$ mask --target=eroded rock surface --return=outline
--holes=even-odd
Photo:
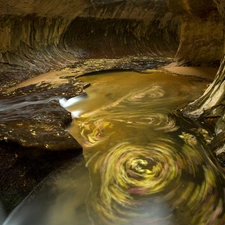
[[[221,59],[223,52],[223,23],[215,2],[211,0],[197,1],[183,0],[178,3],[174,0],[152,1],[145,0],[141,1],[112,0],[104,1],[96,0],[58,1],[22,1],[18,4],[13,0],[6,2],[0,1],[1,12],[0,19],[0,78],[3,85],[14,85],[14,83],[47,71],[53,69],[58,69],[75,64],[82,58],[116,58],[130,56],[168,57],[173,58],[180,64],[190,64],[199,65],[203,63],[216,63]]]

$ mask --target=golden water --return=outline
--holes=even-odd
[[[80,114],[68,131],[82,144],[85,160],[91,177],[92,187],[87,200],[87,206],[90,217],[95,225],[123,225],[127,224],[131,225],[153,224],[157,225],[218,224],[225,222],[224,212],[223,181],[223,176],[214,162],[210,152],[205,145],[209,139],[206,131],[200,127],[194,126],[179,117],[173,112],[201,95],[208,84],[197,79],[170,75],[160,71],[153,71],[148,74],[141,74],[129,72],[111,73],[87,76],[79,79],[92,84],[87,90],[88,97],[68,109],[76,115]]]
[[[80,157],[73,160],[64,168],[44,180],[27,199],[23,201],[3,225],[143,225],[220,225],[225,224],[224,207],[224,177],[207,146],[210,139],[206,130],[199,125],[194,124],[176,114],[176,109],[180,108],[201,95],[208,84],[195,78],[176,76],[159,71],[152,71],[151,73],[145,74],[130,72],[118,72],[104,73],[80,77],[79,79],[92,84],[87,90],[87,96],[76,97],[64,103],[76,102],[71,106],[67,106],[76,118],[67,130],[82,144],[85,161]]]

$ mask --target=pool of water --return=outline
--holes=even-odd
[[[177,76],[153,70],[148,73],[121,72],[90,75],[78,78],[91,84],[85,96],[81,96],[65,102],[67,109],[73,113],[74,120],[68,131],[82,144],[84,160],[73,162],[67,168],[49,176],[32,195],[18,207],[5,225],[11,224],[24,211],[27,215],[23,221],[14,224],[29,225],[31,220],[35,220],[35,225],[81,224],[110,225],[142,225],[146,224],[163,225],[219,225],[225,223],[224,208],[224,176],[214,159],[207,145],[210,139],[207,131],[199,125],[195,125],[186,119],[179,116],[175,111],[202,94],[209,83],[195,78]],[[44,210],[36,210],[40,205],[44,205]],[[32,210],[32,219],[28,214]]]

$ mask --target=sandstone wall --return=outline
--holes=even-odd
[[[187,0],[178,1],[174,0],[137,0],[75,0],[52,0],[48,1],[40,0],[23,0],[19,2],[15,0],[0,1],[1,12],[0,17],[0,69],[1,79],[8,79],[12,76],[17,76],[17,79],[25,79],[29,74],[42,73],[51,69],[57,69],[73,63],[82,58],[116,58],[133,55],[138,56],[143,55],[151,57],[171,57],[180,64],[198,64],[218,61],[222,58],[224,44],[223,31],[224,26],[221,15],[222,9],[220,1],[205,0],[201,1]]]

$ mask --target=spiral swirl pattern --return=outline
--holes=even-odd
[[[88,202],[89,213],[95,225],[144,225],[148,224],[161,225],[221,225],[225,220],[223,198],[224,176],[210,159],[210,154],[206,151],[207,147],[198,141],[196,136],[201,134],[186,131],[185,125],[179,127],[176,116],[168,113],[168,103],[182,102],[188,94],[178,93],[175,97],[160,85],[152,85],[147,88],[130,93],[114,102],[90,113],[84,114],[78,122],[81,132],[85,155],[93,183]]]
[[[92,158],[93,168],[93,176],[100,176],[100,189],[92,189],[97,192],[97,195],[92,194],[91,203],[91,211],[96,221],[104,221],[102,224],[175,224],[175,216],[181,219],[181,212],[186,209],[187,210],[186,221],[189,217],[189,224],[216,224],[219,215],[221,215],[223,208],[223,200],[217,197],[218,193],[216,187],[216,180],[215,168],[210,164],[204,164],[204,157],[197,152],[191,145],[184,143],[183,147],[179,149],[171,140],[162,140],[143,146],[134,145],[128,142],[124,142],[117,145],[112,148],[107,152]],[[187,178],[186,174],[190,174],[196,178],[196,183],[190,182]],[[177,223],[181,225],[186,223]]]
[[[148,102],[162,98],[166,94],[160,85],[153,85],[138,91],[130,93],[116,101],[90,113],[83,114],[81,117],[84,120],[77,121],[81,131],[83,146],[86,147],[92,147],[100,144],[108,138],[113,132],[113,127],[116,122],[122,123],[126,125],[126,127],[136,128],[145,127],[152,126],[156,130],[162,130],[166,132],[171,132],[177,130],[178,128],[173,118],[164,113],[156,112],[157,106],[162,104],[160,102],[156,102],[153,109],[149,109]],[[130,109],[128,114],[123,113],[128,109]]]
[[[105,114],[101,114],[100,118],[95,116],[88,119],[83,122],[77,122],[80,127],[83,145],[85,147],[92,147],[100,144],[113,134],[115,132],[113,128],[116,122],[122,123],[131,128],[137,128],[141,126],[144,127],[152,126],[156,131],[172,132],[178,129],[178,126],[176,126],[175,120],[171,117],[167,115],[159,113],[154,113],[146,115],[138,114],[132,114],[125,116],[119,113],[115,112],[115,113],[111,115]]]
[[[163,90],[161,86],[157,85],[153,85],[144,89],[137,91],[134,93],[129,94],[129,95],[126,99],[127,101],[134,102],[143,101],[144,98],[152,99],[158,99],[164,96],[165,95],[165,91]]]

